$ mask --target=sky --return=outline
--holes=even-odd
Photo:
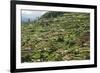
[[[21,15],[22,13],[22,22],[27,22],[29,18],[31,21],[34,21],[36,18],[41,16],[47,12],[48,11],[40,11],[28,10],[22,10]]]

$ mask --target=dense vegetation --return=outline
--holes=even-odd
[[[85,13],[65,12],[57,12],[49,11],[47,12],[39,18],[38,19],[33,21],[26,24],[22,24],[21,27],[21,56],[22,62],[37,62],[54,61],[63,61],[68,60],[66,61],[73,60],[85,60],[90,59],[90,24],[90,17],[89,13]]]

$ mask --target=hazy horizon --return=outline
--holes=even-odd
[[[28,19],[30,19],[30,21],[33,21],[39,17],[40,17],[48,11],[38,11],[34,10],[36,11],[30,10],[22,10],[21,12],[21,16],[22,20],[20,21],[24,22],[28,22]]]

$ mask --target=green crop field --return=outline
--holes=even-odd
[[[69,12],[59,12],[49,11],[47,12],[37,19],[33,21],[30,22],[30,21],[26,23],[22,23],[21,26],[21,62],[40,62],[57,61],[63,61],[80,60],[86,60],[90,59],[90,15],[89,13]]]

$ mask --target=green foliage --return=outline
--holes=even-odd
[[[31,58],[32,59],[30,54],[28,53],[25,54],[27,55],[23,54],[23,53],[22,51],[21,61],[24,62],[31,62]]]
[[[89,13],[85,13],[63,12],[59,12],[49,11],[42,16],[36,20],[30,23],[24,24],[21,25],[21,52],[22,58],[21,56],[22,62],[36,62],[53,61],[62,61],[69,60],[83,60],[90,59],[90,21],[90,17]]]

